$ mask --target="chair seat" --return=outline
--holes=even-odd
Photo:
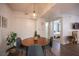
[[[34,46],[30,46],[28,49],[28,56],[44,56],[43,51],[41,46],[37,45],[32,45]]]

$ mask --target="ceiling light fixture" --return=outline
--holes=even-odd
[[[33,4],[33,17],[36,18],[37,16],[35,8],[35,4]]]
[[[33,16],[36,17],[36,14],[34,10],[33,12]]]

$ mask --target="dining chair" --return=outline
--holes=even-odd
[[[47,45],[43,46],[42,47],[44,55],[46,55],[46,48],[47,50],[50,49],[51,50],[53,43],[53,37],[50,37],[50,38]]]
[[[23,52],[26,51],[25,45],[24,47],[22,44],[21,38],[17,37],[19,38],[16,38],[16,49],[17,53],[21,54],[25,53]]]
[[[9,48],[6,50],[7,55],[10,56],[17,56],[16,51],[16,47],[14,46]]]
[[[28,50],[28,56],[44,56],[43,50],[41,46],[39,45],[35,45],[37,44],[34,45],[29,47]]]
[[[53,41],[53,37],[50,37],[48,45],[52,48]]]
[[[77,44],[78,42],[78,31],[72,31],[73,40],[73,44]]]

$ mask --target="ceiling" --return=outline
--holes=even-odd
[[[34,10],[37,15],[39,17],[46,13],[49,9],[55,5],[56,4],[48,3],[8,3],[10,4],[6,4],[11,8],[11,10],[15,11],[22,12],[27,15],[32,15],[32,14]]]
[[[66,16],[67,14],[71,15],[75,15],[79,16],[79,3],[57,3],[56,5],[49,10],[46,14],[41,17],[43,17],[47,19],[52,19],[57,16],[58,18],[58,16],[61,17],[63,17],[61,16],[65,14]]]
[[[53,3],[8,3],[10,4],[6,4],[11,8],[11,10],[24,13],[26,15],[33,15],[33,13],[34,9],[38,17],[41,17],[47,19],[53,19],[54,17],[55,16],[60,15],[61,16],[63,14],[70,14],[79,15],[78,11],[79,13],[79,3],[55,3],[57,4]]]

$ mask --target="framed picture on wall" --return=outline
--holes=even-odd
[[[7,19],[4,17],[2,17],[2,28],[7,28]]]
[[[79,23],[73,23],[72,26],[73,29],[79,29]]]

